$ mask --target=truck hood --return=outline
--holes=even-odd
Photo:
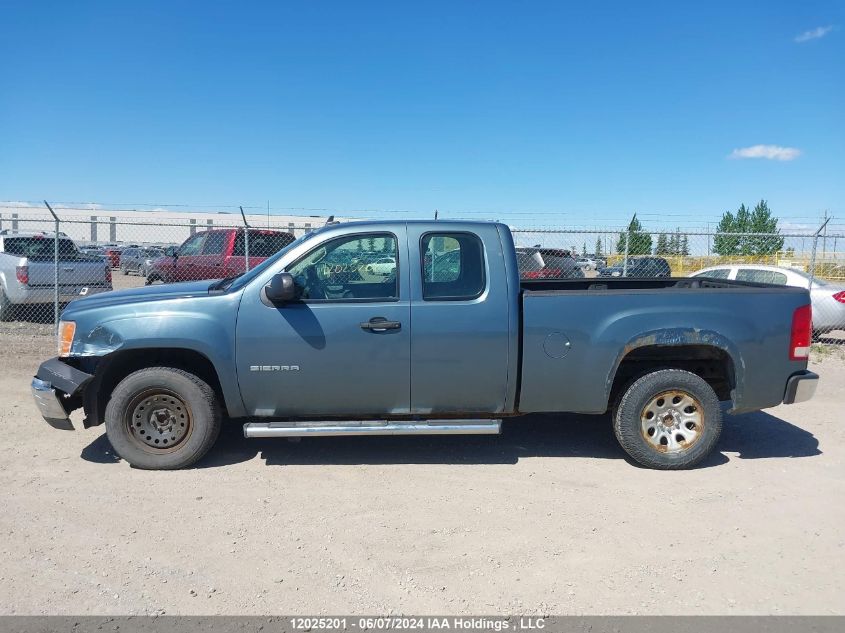
[[[195,298],[209,295],[209,287],[213,280],[200,281],[153,285],[136,288],[107,292],[76,300],[69,304],[63,315],[68,315],[80,310],[144,302],[148,302],[186,298]]]

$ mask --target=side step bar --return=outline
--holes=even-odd
[[[355,436],[364,435],[439,435],[462,434],[500,434],[502,420],[445,420],[402,422],[303,422],[299,423],[279,422],[252,422],[244,424],[244,436],[248,438],[287,437]]]

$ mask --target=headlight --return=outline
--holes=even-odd
[[[76,323],[71,321],[60,321],[58,329],[58,357],[66,357],[70,355],[72,345],[75,333]]]

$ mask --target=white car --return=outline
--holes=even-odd
[[[799,287],[809,289],[811,297],[814,332],[828,332],[834,330],[845,330],[845,286],[833,284],[824,280],[815,279],[810,289],[810,275],[797,269],[765,265],[745,264],[727,264],[709,267],[692,273],[689,277],[706,277],[718,279],[758,282]]]
[[[365,269],[367,273],[381,275],[388,275],[394,272],[396,267],[396,260],[392,257],[381,257],[370,263],[366,264]]]
[[[590,257],[584,256],[580,256],[575,259],[576,266],[585,270],[596,270],[598,267],[598,262],[594,259]]]

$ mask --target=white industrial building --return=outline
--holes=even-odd
[[[180,244],[195,232],[214,228],[233,227],[244,227],[240,212],[200,212],[174,211],[166,209],[144,210],[122,210],[93,208],[89,211],[75,207],[53,206],[54,210],[61,220],[59,230],[81,245],[92,244]],[[52,232],[55,228],[55,222],[46,207],[26,206],[15,203],[0,204],[0,229],[13,233],[19,231],[39,231]],[[328,216],[308,216],[274,215],[248,213],[246,217],[250,226],[256,228],[269,228],[291,232],[297,237],[326,223]]]

